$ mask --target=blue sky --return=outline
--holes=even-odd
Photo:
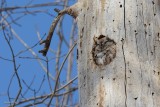
[[[53,11],[55,7],[60,9],[63,7],[57,6],[49,6],[51,7],[36,8],[32,9],[28,9],[29,11],[42,10],[46,10],[52,15],[48,15],[44,13],[31,14],[27,15],[16,21],[18,23],[12,23],[11,26],[14,30],[30,47],[34,45],[39,41],[37,36],[37,32],[39,32],[41,37],[45,36],[44,38],[46,38],[45,33],[46,34],[47,34],[52,21],[57,14]],[[45,93],[50,93],[49,86],[47,80],[46,74],[42,69],[36,59],[31,59],[19,58],[22,57],[33,57],[33,55],[28,51],[26,51],[16,57],[17,66],[20,65],[18,71],[22,84],[23,90],[22,88],[22,93],[24,93],[27,89],[26,85],[22,82],[23,80],[29,85],[33,80],[33,85],[32,83],[31,88],[34,90],[38,90],[41,85],[41,81],[46,80],[43,84],[41,89],[37,95],[41,95]],[[8,86],[11,78],[14,72],[13,66],[12,62],[0,59],[0,107],[5,107],[9,101],[8,102],[7,92]],[[0,34],[0,44],[1,42],[0,49],[0,57],[2,57],[8,59],[12,59],[10,50],[5,40],[1,29]],[[65,16],[63,22],[63,32],[66,39],[69,43],[69,37],[73,20],[70,16],[66,15]],[[21,51],[26,49],[15,37],[11,35],[12,39],[11,40],[11,44],[14,50],[15,55]],[[7,3],[6,7],[17,6],[23,6],[29,3],[29,0],[5,0],[7,1]],[[19,88],[18,87],[17,79],[14,77],[12,81],[10,92],[11,93],[11,97],[15,97]],[[12,18],[6,18],[8,22],[11,22],[11,20],[23,15],[23,14],[19,13],[25,10],[20,9],[14,11],[14,14],[12,14]],[[54,77],[55,73],[55,59],[53,59],[53,60],[49,62],[49,68],[50,72]],[[58,43],[58,38],[55,33],[54,36],[52,40],[51,48],[56,51]],[[41,58],[45,59],[38,51],[44,48],[40,45],[36,45],[33,49],[37,55]],[[44,3],[53,2],[53,0],[32,0],[34,1],[30,5]],[[65,85],[65,80],[67,63],[66,63],[62,72],[61,76],[61,80]],[[73,67],[72,78],[74,78],[77,74],[77,69],[76,58],[74,57],[75,58]],[[64,44],[64,42],[61,56],[62,55],[67,54],[68,50]],[[30,91],[24,96],[29,98],[34,96],[34,91]],[[49,52],[48,55],[48,59],[56,57],[53,53]],[[75,102],[78,101],[78,93],[76,90],[74,97]],[[75,1],[71,0],[69,0],[69,5],[72,5]],[[77,80],[73,83],[73,87],[77,85]],[[74,49],[74,53],[76,57],[76,49]],[[61,64],[64,59],[64,57],[61,58]],[[47,63],[43,62],[44,66]],[[52,82],[53,87],[54,87],[54,83]],[[2,14],[7,14],[3,12]],[[44,106],[43,104],[42,107]]]

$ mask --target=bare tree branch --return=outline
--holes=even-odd
[[[51,2],[43,4],[38,4],[26,6],[18,6],[10,7],[2,8],[1,7],[0,12],[5,11],[12,11],[17,9],[21,9],[34,8],[40,7],[53,6],[58,6],[56,5],[63,6],[59,4],[61,3],[59,2]]]
[[[0,23],[1,27],[0,32],[3,36],[2,41],[6,45],[10,47],[8,48],[2,49],[2,55],[0,55],[0,61],[10,65],[6,65],[8,69],[4,69],[5,65],[3,68],[7,73],[9,72],[11,76],[9,79],[6,94],[2,94],[6,92],[0,92],[0,95],[5,95],[2,97],[8,97],[8,101],[3,101],[6,106],[10,107],[23,106],[23,107],[44,105],[49,107],[50,106],[60,107],[67,106],[73,107],[72,106],[76,105],[72,99],[72,93],[77,90],[77,81],[74,81],[78,78],[74,72],[72,76],[76,76],[72,79],[71,78],[72,70],[77,71],[73,66],[75,56],[75,52],[73,50],[77,43],[74,43],[73,37],[78,34],[74,34],[75,25],[72,26],[71,33],[70,37],[65,35],[65,31],[63,27],[63,22],[64,24],[63,18],[64,14],[68,14],[75,18],[76,18],[78,14],[77,9],[77,4],[70,7],[67,6],[70,1],[66,0],[57,0],[51,3],[32,4],[34,0],[30,0],[24,5],[18,6],[14,6],[14,3],[11,7],[8,0],[1,0],[0,5],[0,17],[1,15]],[[36,38],[31,38],[25,39],[25,42],[21,37],[25,35],[18,35],[16,31],[23,30],[27,31],[27,29],[23,29],[25,23],[19,20],[30,14],[31,17],[36,17],[40,13],[45,13],[45,15],[55,17],[49,8],[44,8],[50,6],[64,6],[64,10],[55,9],[58,15],[54,21],[53,21],[48,34],[46,40],[42,41],[43,37],[39,36],[41,32],[35,31],[37,32],[38,40],[36,43],[32,43],[33,45],[29,46],[28,43],[31,43],[28,39],[33,40]],[[40,44],[44,43],[45,45],[42,53],[45,57],[49,49],[53,54],[43,58],[40,58],[35,50],[40,49],[36,45],[40,43]],[[58,40],[53,48],[54,49],[50,48],[51,39],[55,30],[57,25],[57,29]],[[11,66],[13,66],[14,72],[10,73]],[[37,72],[37,71],[43,70],[46,74]],[[25,47],[25,50],[21,46],[17,48],[17,44]],[[35,60],[36,60],[41,68],[39,69]],[[29,71],[33,66],[33,73]],[[28,73],[34,74],[32,76],[27,74]],[[33,57],[28,54],[32,53]],[[21,72],[18,72],[20,67]],[[26,18],[25,21],[29,21]],[[70,24],[67,30],[67,32],[69,27],[70,29]],[[31,68],[25,68],[29,66]],[[61,72],[65,70],[67,72]],[[61,78],[62,75],[65,78]],[[57,46],[55,51],[55,46]],[[66,101],[71,101],[67,103]],[[70,39],[70,44],[69,41],[69,37]],[[16,93],[13,92],[16,90]],[[55,100],[51,99],[55,98]],[[67,54],[66,49],[68,52]]]
[[[37,60],[42,68],[43,68],[43,69],[47,74],[47,69],[46,68],[42,63],[40,59],[39,59],[37,54],[23,41],[17,34],[14,30],[15,29],[10,28],[11,31],[16,38],[28,49],[35,58],[37,58]],[[54,80],[55,80],[51,74],[49,74],[50,77]],[[4,21],[4,24],[7,25],[8,25],[7,21]]]
[[[47,53],[50,45],[53,34],[57,24],[60,19],[64,14],[68,14],[72,16],[74,18],[76,18],[78,15],[78,11],[76,10],[77,6],[76,8],[77,5],[74,5],[72,6],[60,11],[57,9],[56,8],[56,12],[59,12],[57,17],[54,19],[52,23],[47,37],[46,40],[42,41],[40,44],[46,43],[45,44],[44,48],[45,49],[38,51],[44,55],[42,56],[46,56]]]
[[[71,49],[70,49],[63,62],[61,66],[57,76],[56,79],[55,87],[53,92],[51,96],[51,98],[47,106],[49,107],[56,92],[57,87],[58,83],[58,80],[60,75],[65,62],[66,62],[67,59],[69,55],[72,51],[74,47],[75,47],[77,43],[75,43]]]
[[[20,78],[18,73],[17,68],[16,61],[13,49],[11,43],[10,45],[10,41],[7,39],[4,29],[5,29],[2,24],[3,30],[3,34],[6,41],[10,49],[12,57],[14,69],[15,74],[18,82],[19,88],[19,90],[16,97],[14,101],[13,107],[15,106],[15,104],[19,97],[21,93],[22,89]]]

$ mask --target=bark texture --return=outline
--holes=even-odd
[[[105,0],[79,0],[81,5],[79,14],[77,18],[79,31],[78,50],[78,61],[79,81],[80,103],[80,107],[160,107],[160,1],[158,0]],[[112,40],[116,43],[116,56],[112,59],[110,63],[106,65],[96,65],[93,58],[92,53],[93,46],[95,37],[99,38],[101,34],[102,35],[106,36]]]

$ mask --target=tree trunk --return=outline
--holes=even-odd
[[[160,0],[105,0],[78,0],[82,3],[80,11],[81,10],[77,18],[78,24],[79,33],[78,48],[78,64],[79,80],[79,84],[80,106],[83,107],[160,107],[160,18]]]

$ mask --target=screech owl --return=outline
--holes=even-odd
[[[102,35],[98,36],[100,37],[94,37],[93,40],[94,41],[92,49],[92,53],[93,61],[94,61],[96,65],[106,65],[110,63],[116,56],[116,42],[115,44],[114,40],[111,39],[106,36]]]

